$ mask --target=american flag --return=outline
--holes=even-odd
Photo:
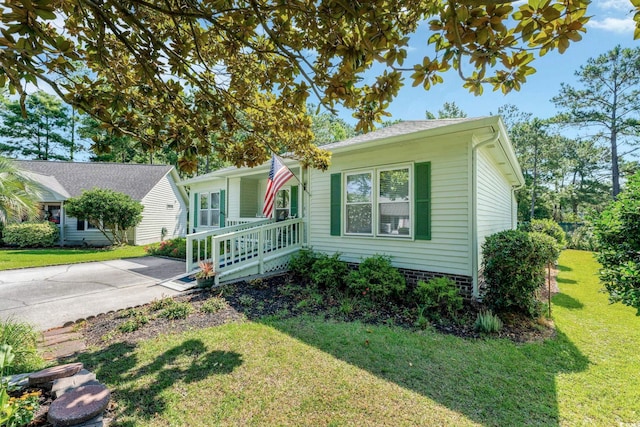
[[[271,166],[265,195],[263,211],[263,215],[268,218],[272,217],[275,197],[278,191],[290,178],[294,176],[292,172],[285,166],[282,160],[277,155],[272,154]]]

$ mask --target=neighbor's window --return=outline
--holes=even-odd
[[[346,221],[345,228],[345,232],[349,234],[372,234],[372,210],[373,206],[372,199],[372,172],[361,172],[346,175],[346,182],[345,215]]]
[[[381,235],[410,235],[410,207],[409,180],[410,172],[408,166],[403,168],[384,170],[379,170],[378,175],[378,233]]]
[[[200,202],[199,211],[200,226],[218,226],[220,219],[220,196],[219,192],[213,192],[209,193],[199,193]]]

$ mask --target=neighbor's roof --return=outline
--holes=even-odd
[[[53,186],[60,195],[62,188],[70,198],[81,195],[82,191],[97,188],[109,189],[126,194],[136,200],[142,200],[149,192],[173,167],[169,165],[155,165],[89,162],[85,163],[75,162],[39,161],[18,160],[17,163],[20,168],[42,176],[37,180],[48,188]],[[49,177],[55,178],[48,182],[45,178]]]

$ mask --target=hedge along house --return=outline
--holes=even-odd
[[[402,270],[410,282],[445,275],[452,277],[469,296],[479,297],[481,246],[486,236],[516,226],[517,209],[514,191],[525,183],[502,120],[498,116],[492,117],[415,121],[404,122],[343,141],[322,146],[332,153],[332,164],[326,172],[301,168],[295,161],[286,161],[300,182],[292,178],[276,196],[275,218],[291,218],[281,223],[299,224],[300,240],[283,253],[287,254],[302,246],[330,254],[340,251],[342,260],[354,263],[378,253],[391,256],[393,264]],[[256,234],[257,229],[278,227],[278,222],[259,220],[269,168],[267,164],[254,168],[228,168],[182,182],[191,189],[190,209],[195,234],[187,236],[196,260],[204,247],[220,249],[213,252],[214,263],[222,275],[227,271],[234,271],[229,276],[238,277],[242,272],[242,263],[249,264],[260,254],[246,251],[247,241],[259,242],[258,252],[265,250],[265,244],[272,250],[275,238]],[[271,268],[258,263],[244,273],[266,272]],[[206,236],[218,236],[209,242]],[[239,236],[239,240],[231,241],[233,235]],[[276,267],[286,265],[281,260]]]
[[[183,188],[178,186],[179,177],[173,166],[167,165],[124,164],[118,163],[34,161],[21,160],[17,162],[18,167],[28,172],[30,177],[39,183],[42,187],[40,199],[43,218],[57,224],[60,229],[60,244],[71,246],[85,245],[92,246],[102,246],[110,244],[100,231],[85,220],[67,216],[64,207],[65,201],[70,198],[80,196],[84,190],[96,188],[108,189],[126,194],[143,204],[142,222],[128,233],[129,244],[142,245],[160,241],[164,238],[182,237],[186,235],[187,227],[187,196]]]

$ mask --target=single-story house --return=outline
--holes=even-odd
[[[184,188],[177,185],[179,177],[174,167],[169,165],[124,164],[116,163],[39,161],[19,160],[15,162],[19,168],[26,171],[30,177],[41,185],[42,189],[40,199],[43,217],[57,224],[60,229],[60,244],[72,246],[80,245],[101,246],[110,244],[99,230],[85,220],[67,216],[64,207],[65,201],[70,198],[80,196],[83,191],[95,188],[109,189],[129,195],[133,199],[141,202],[144,207],[140,224],[131,231],[128,238],[130,244],[141,245],[160,241],[164,238],[185,237],[187,229],[187,196]]]
[[[517,224],[517,209],[514,191],[524,185],[524,178],[502,120],[497,116],[476,118],[407,121],[349,139],[322,146],[333,154],[328,171],[303,168],[296,160],[284,160],[294,175],[277,194],[274,212],[275,221],[287,218],[302,225],[287,232],[301,232],[299,246],[330,254],[340,251],[342,260],[354,263],[376,254],[390,255],[393,263],[411,281],[445,275],[453,278],[467,295],[476,297],[480,295],[482,244],[486,236],[502,230],[515,228]],[[187,236],[190,245],[196,245],[220,249],[214,252],[217,268],[224,274],[232,256],[249,261],[252,257],[246,256],[247,224],[255,223],[255,227],[277,227],[260,219],[270,163],[253,168],[226,168],[180,182],[190,190],[190,223],[195,234]],[[233,244],[220,242],[235,232],[243,235]],[[205,242],[206,235],[219,240]],[[267,246],[274,248],[274,239]]]

